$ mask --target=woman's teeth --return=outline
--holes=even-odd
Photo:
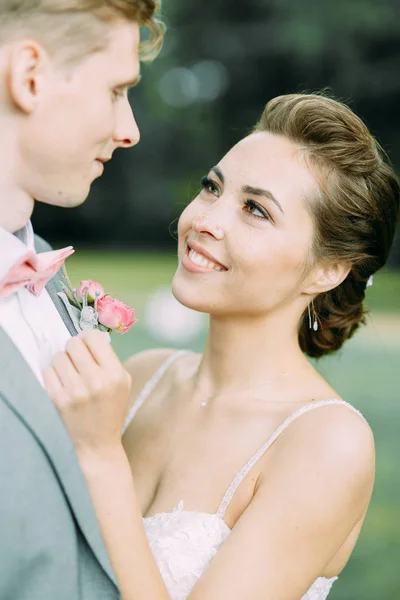
[[[218,271],[223,271],[224,269],[220,266],[213,262],[209,260],[205,257],[194,250],[190,248],[189,253],[189,257],[191,261],[199,266],[209,269],[215,270]]]

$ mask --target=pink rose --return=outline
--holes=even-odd
[[[98,299],[103,298],[105,294],[104,288],[98,283],[91,280],[84,280],[80,282],[80,286],[76,291],[76,296],[79,302],[83,302],[87,293],[87,302],[93,304],[97,298]]]
[[[109,296],[105,296],[100,299],[97,305],[98,317],[99,323],[108,328],[113,330],[117,333],[122,334],[126,333],[136,322],[134,315],[134,309],[133,309],[116,299]]]

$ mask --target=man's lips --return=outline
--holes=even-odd
[[[103,172],[104,169],[104,165],[111,160],[111,157],[101,157],[95,159],[95,163],[100,167]]]

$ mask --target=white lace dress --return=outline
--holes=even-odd
[[[172,512],[162,512],[143,519],[145,530],[155,559],[172,600],[186,600],[197,582],[204,572],[212,559],[232,531],[224,521],[224,516],[236,490],[253,467],[287,426],[295,419],[308,411],[331,404],[344,404],[362,416],[353,406],[341,400],[331,399],[306,405],[289,416],[267,441],[238,473],[227,490],[216,513],[185,510],[183,499]],[[181,351],[173,354],[160,368],[146,385],[134,404],[126,420],[124,431],[170,365],[185,352]],[[319,577],[313,584],[301,600],[325,600],[337,577],[329,578]]]

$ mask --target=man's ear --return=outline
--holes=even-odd
[[[317,294],[328,291],[338,286],[345,280],[351,269],[351,265],[345,265],[341,263],[333,263],[335,264],[323,265],[317,265],[307,279],[307,284],[304,290],[304,293],[311,294]]]
[[[34,109],[37,103],[39,95],[43,86],[44,73],[49,63],[47,54],[43,47],[31,40],[22,40],[15,43],[11,50],[9,64],[9,88],[11,99],[16,107],[26,113],[31,113]]]

